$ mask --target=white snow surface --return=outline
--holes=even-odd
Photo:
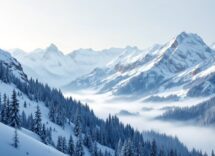
[[[42,116],[42,123],[45,123],[46,127],[50,127],[55,130],[53,131],[52,132],[52,138],[56,145],[57,143],[58,136],[61,136],[66,137],[67,141],[68,141],[71,134],[75,143],[77,139],[74,135],[73,132],[74,123],[66,124],[64,128],[63,128],[49,120],[48,115],[49,110],[48,109],[43,102],[39,102],[31,101],[28,97],[15,87],[15,85],[11,84],[7,84],[0,81],[0,91],[1,95],[5,94],[10,97],[11,97],[13,89],[22,94],[17,97],[19,102],[20,112],[21,114],[23,110],[26,114],[26,116],[30,115],[30,114],[34,115],[37,105],[39,105],[41,112]],[[22,134],[24,140],[23,141],[20,135],[21,142],[20,149],[21,149],[20,154],[23,154],[23,152],[27,152],[29,146],[26,145],[25,140],[30,141],[31,141],[29,144],[32,148],[35,143],[36,145],[35,150],[41,147],[41,149],[37,151],[42,153],[46,149],[47,156],[50,155],[62,155],[62,153],[58,152],[51,147],[44,144],[40,142],[40,140],[38,136],[32,132],[26,130],[24,131],[22,130],[19,132],[21,136]],[[12,128],[8,128],[8,127],[3,125],[0,125],[0,134],[1,136],[1,130],[4,131],[1,127],[6,127],[5,129],[10,129],[10,130],[6,136],[7,140],[6,139],[3,143],[0,138],[0,149],[6,146],[9,146],[9,147],[5,149],[5,153],[10,147],[8,144],[11,139],[11,135],[13,135],[14,131]],[[113,154],[114,152],[113,150],[109,148],[98,143],[98,148],[103,152],[107,151]],[[90,154],[87,148],[85,146],[84,148],[84,152],[86,156],[89,156]],[[34,153],[39,155],[36,151],[29,149],[29,153]],[[24,105],[24,101],[25,102],[27,103],[27,107],[25,109]],[[8,152],[16,152],[18,151],[10,150]],[[10,155],[9,153],[8,156]]]
[[[67,90],[70,87],[74,89],[77,83],[79,85],[84,83],[88,83],[89,88],[94,88],[98,90],[103,90],[104,87],[106,91],[109,91],[113,93],[117,93],[123,89],[125,90],[129,90],[134,93],[139,91],[135,88],[141,88],[137,85],[141,80],[146,83],[138,85],[145,85],[148,90],[147,85],[155,86],[160,81],[165,80],[167,81],[160,86],[155,87],[154,92],[164,92],[169,90],[172,86],[172,84],[177,85],[173,88],[183,89],[183,87],[187,88],[187,85],[197,82],[201,80],[214,73],[215,57],[215,51],[211,49],[204,42],[201,37],[196,34],[183,32],[175,37],[165,44],[163,46],[159,45],[155,45],[150,48],[144,50],[140,50],[136,47],[127,47],[119,57],[110,61],[107,65],[103,70],[105,74],[99,77],[96,72],[85,75],[68,84]],[[108,89],[108,87],[111,83],[111,85]],[[144,92],[147,89],[143,89]],[[186,93],[188,90],[186,88]],[[180,92],[179,90],[176,92]]]
[[[93,70],[94,68],[101,67],[105,66],[109,61],[116,57],[121,53],[123,49],[118,48],[114,48],[106,49],[101,51],[97,51],[90,49],[79,49],[72,52],[68,54],[65,54],[58,49],[54,44],[52,44],[45,49],[37,49],[31,52],[25,52],[19,49],[14,49],[10,50],[12,56],[16,58],[22,65],[25,73],[30,77],[37,78],[40,82],[47,83],[51,86],[55,87],[59,87],[64,85],[68,83],[76,78],[82,76],[80,75],[86,74]]]
[[[13,143],[13,139],[15,131],[15,129],[11,127],[5,125],[1,123],[0,124],[0,139],[1,137],[0,146],[1,155],[6,156],[23,156],[27,155],[34,156],[40,156],[44,155],[49,156],[62,156],[66,154],[64,154],[52,147],[44,144],[42,143],[37,139],[35,139],[33,135],[36,135],[29,132],[25,132],[27,131],[24,129],[18,130],[19,147],[18,148],[14,148],[12,145]]]
[[[0,49],[0,61],[3,62],[4,66],[5,64],[17,79],[18,77],[21,81],[25,81],[27,77],[26,76],[23,71],[21,65],[17,60],[12,57],[10,53]]]

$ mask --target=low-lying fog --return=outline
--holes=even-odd
[[[181,102],[155,103],[146,103],[139,101],[134,102],[127,100],[114,100],[112,96],[106,94],[98,95],[91,92],[83,92],[81,93],[65,93],[65,96],[71,96],[74,98],[79,99],[83,102],[85,102],[94,110],[95,114],[101,118],[105,119],[109,114],[118,114],[121,110],[125,110],[133,114],[138,114],[136,115],[118,115],[118,116],[122,122],[131,124],[134,127],[140,130],[154,130],[161,133],[165,133],[169,135],[176,136],[190,149],[195,148],[210,153],[212,149],[215,149],[215,128],[206,128],[188,124],[187,125],[179,122],[167,122],[155,120],[153,118],[158,115],[162,114],[166,108],[174,106],[179,106],[181,107],[194,105],[201,101],[206,99],[192,99]]]

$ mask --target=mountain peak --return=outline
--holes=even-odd
[[[55,44],[51,43],[46,49],[48,51],[59,51],[57,46]]]
[[[63,54],[58,48],[55,44],[51,43],[46,49],[45,54],[54,54],[63,55]]]
[[[130,50],[128,51],[133,50],[138,50],[137,46],[126,46],[125,50]]]
[[[192,43],[192,44],[196,43],[201,44],[205,44],[201,37],[198,35],[194,33],[181,32],[180,34],[175,37],[175,41],[177,41],[177,43]]]

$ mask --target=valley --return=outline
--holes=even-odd
[[[6,51],[0,50],[0,69],[2,73],[0,79],[0,92],[4,97],[3,103],[6,110],[6,101],[17,92],[18,97],[18,101],[22,104],[28,103],[28,108],[21,106],[23,127],[37,134],[41,141],[55,148],[65,154],[68,152],[65,143],[67,138],[73,138],[76,144],[74,150],[80,151],[87,155],[92,155],[96,154],[113,156],[118,150],[122,152],[121,143],[121,139],[126,139],[124,147],[131,143],[128,148],[133,148],[133,144],[140,144],[151,147],[154,139],[161,153],[164,148],[167,155],[175,149],[175,156],[179,153],[183,155],[187,155],[191,154],[195,156],[205,152],[209,153],[214,149],[215,139],[214,132],[215,116],[214,97],[215,87],[214,74],[215,72],[214,67],[215,51],[204,43],[203,39],[196,34],[183,32],[178,35],[163,45],[156,44],[151,47],[141,50],[136,47],[116,48],[112,48],[99,51],[95,51],[91,49],[82,49],[76,50],[68,54],[64,54],[53,43],[45,49],[38,49],[31,52],[27,53],[19,49],[11,50],[10,54]],[[43,130],[47,137],[44,141],[44,136],[33,128],[30,121],[33,120],[32,114],[39,109],[40,108],[43,115],[41,119],[45,123]],[[139,147],[133,150],[142,154],[139,150],[144,150],[148,155],[152,148]],[[4,108],[1,113],[2,117],[2,122],[10,126],[5,119]],[[18,133],[23,133],[21,127]],[[35,153],[32,149],[29,153]],[[122,133],[117,133],[119,129]],[[130,138],[134,140],[130,143]]]
[[[122,110],[126,110],[129,112],[137,112],[140,114],[135,116],[131,115],[117,115],[122,122],[126,124],[130,124],[134,127],[141,131],[148,131],[152,130],[160,133],[164,133],[173,136],[177,136],[189,149],[196,148],[209,152],[214,148],[215,142],[215,138],[214,134],[215,130],[215,127],[205,127],[198,125],[194,123],[185,123],[177,121],[168,122],[154,119],[157,116],[161,115],[167,107],[183,107],[196,105],[200,102],[205,101],[209,98],[197,98],[189,99],[182,101],[178,102],[148,103],[139,101],[117,100],[114,96],[106,94],[97,94],[93,91],[87,90],[89,91],[84,91],[77,93],[63,93],[67,96],[72,96],[77,99],[81,99],[81,101],[86,102],[95,112],[99,117],[104,119],[108,117],[109,114],[116,114]]]

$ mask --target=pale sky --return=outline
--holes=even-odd
[[[62,51],[69,52],[75,49],[82,48],[87,48],[100,49],[112,47],[124,47],[128,45],[137,46],[141,48],[149,46],[155,43],[164,43],[182,31],[193,32],[199,34],[209,44],[215,41],[215,0],[0,0],[0,48],[5,49],[20,48],[26,51],[30,51],[36,48],[43,48],[52,43],[56,44]]]

